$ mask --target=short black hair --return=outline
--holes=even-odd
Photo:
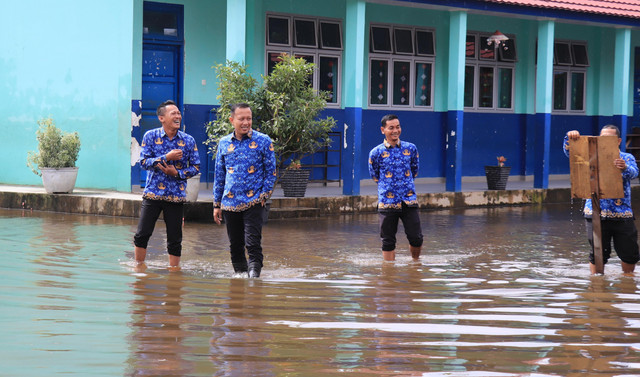
[[[243,109],[243,108],[247,108],[251,109],[249,104],[245,103],[237,103],[230,106],[231,115],[232,117],[235,115],[235,111],[240,108]]]
[[[607,129],[614,129],[616,132],[617,137],[620,138],[621,136],[620,130],[617,126],[610,124],[609,124],[602,127],[602,130]]]
[[[398,119],[398,116],[394,114],[388,114],[384,116],[383,116],[381,120],[381,123],[382,127],[385,127],[387,122],[391,120]]]
[[[177,104],[172,100],[167,100],[163,102],[157,107],[157,115],[160,116],[164,115],[165,110],[166,106],[173,105],[175,105],[177,108]]]

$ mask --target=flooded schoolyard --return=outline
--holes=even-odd
[[[185,223],[181,272],[167,272],[164,224],[159,222],[150,244],[146,271],[136,271],[132,262],[132,238],[137,221],[133,219],[8,210],[0,210],[0,245],[4,262],[0,266],[0,328],[2,332],[0,376],[520,376],[640,376],[640,271],[635,277],[621,276],[618,258],[611,259],[604,276],[592,277],[588,274],[586,238],[579,204],[434,211],[421,212],[425,242],[421,263],[412,263],[401,228],[397,262],[383,264],[379,244],[376,214],[269,221],[264,230],[265,265],[261,279],[233,279],[225,228],[213,224]]]

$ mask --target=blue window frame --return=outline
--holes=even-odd
[[[184,32],[183,17],[184,9],[182,5],[167,4],[163,3],[149,2],[145,1],[143,7],[143,37],[145,41],[157,41],[182,43],[184,39]]]

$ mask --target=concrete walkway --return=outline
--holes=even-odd
[[[549,189],[533,189],[533,180],[525,180],[518,177],[510,177],[506,191],[488,191],[484,177],[471,177],[462,182],[462,192],[446,192],[444,181],[431,179],[418,179],[416,186],[421,209],[437,209],[485,206],[518,205],[568,202],[570,198],[570,184],[568,176],[557,176],[550,179]],[[141,201],[141,192],[130,193],[77,188],[70,194],[46,194],[42,186],[28,186],[0,185],[0,208],[7,208],[114,216],[138,217]],[[305,198],[285,198],[281,188],[277,187],[272,198],[269,215],[270,219],[298,217],[312,217],[324,215],[366,212],[375,212],[377,203],[376,186],[368,181],[362,181],[360,196],[342,196],[342,188],[337,184],[322,185],[315,183],[309,183]],[[185,210],[185,219],[192,221],[212,221],[212,185],[202,183],[197,202],[187,203]]]

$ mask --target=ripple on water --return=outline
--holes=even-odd
[[[39,213],[25,214],[0,210],[0,229],[12,229],[0,235],[6,262],[0,268],[0,304],[4,339],[13,339],[0,345],[3,356],[3,376],[89,375],[93,376],[136,375],[189,376],[323,376],[343,374],[358,376],[545,376],[588,375],[594,370],[603,375],[640,375],[640,315],[638,277],[620,277],[615,259],[604,277],[590,278],[585,258],[588,245],[582,236],[567,239],[573,227],[567,206],[536,207],[421,212],[422,225],[429,231],[420,263],[412,263],[404,239],[400,236],[396,263],[382,263],[375,214],[298,221],[268,222],[264,231],[265,265],[261,279],[232,278],[225,228],[206,224],[185,224],[182,270],[168,271],[163,226],[158,226],[150,242],[145,271],[138,270],[132,260],[131,239],[136,226],[136,220]]]

